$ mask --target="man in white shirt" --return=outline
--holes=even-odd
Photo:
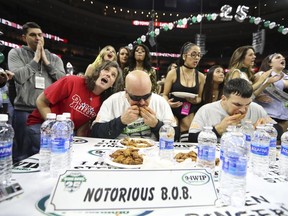
[[[223,90],[223,94],[221,100],[211,103],[205,105],[200,108],[195,115],[193,120],[191,123],[189,131],[189,142],[197,142],[198,136],[204,126],[213,126],[213,130],[216,134],[219,139],[223,133],[224,133],[229,125],[237,125],[246,119],[250,119],[255,127],[260,124],[264,124],[268,122],[273,121],[262,107],[256,103],[252,102],[253,89],[251,84],[245,80],[240,78],[236,78],[228,81],[225,85]]]
[[[151,92],[152,86],[151,80],[149,76],[145,71],[136,70],[131,72],[126,76],[125,83],[125,90],[114,94],[104,101],[96,118],[92,127],[92,136],[94,137],[114,139],[114,138],[133,137],[140,137],[149,138],[155,140],[159,140],[159,130],[162,125],[164,120],[168,120],[174,122],[174,126],[176,126],[174,117],[170,107],[166,100],[161,96]]]

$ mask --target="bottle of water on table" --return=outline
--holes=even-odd
[[[288,179],[288,131],[286,131],[286,132],[282,134],[281,139],[281,147],[279,163],[280,174],[286,176]]]
[[[9,185],[11,180],[12,168],[12,147],[13,143],[14,131],[11,125],[7,123],[8,121],[8,115],[6,114],[0,114],[0,185],[5,186]]]
[[[260,125],[258,126],[257,126],[252,139],[251,148],[251,153],[252,171],[254,174],[260,177],[264,177],[268,174],[269,168],[269,154],[270,136],[265,130],[265,125]]]
[[[212,177],[214,177],[215,172],[215,168],[216,150],[217,138],[216,134],[212,131],[212,126],[204,126],[202,131],[199,133],[198,138],[198,149],[197,166],[201,168],[206,168],[207,171],[211,173]]]
[[[40,159],[39,164],[41,173],[42,172],[49,172],[50,168],[51,150],[51,132],[52,127],[56,120],[56,114],[54,113],[48,113],[46,117],[46,119],[42,124],[40,128],[40,134],[41,132],[40,139],[40,152],[39,150]]]
[[[159,133],[159,155],[161,159],[166,159],[172,161],[174,156],[174,141],[175,131],[173,127],[172,126],[172,121],[168,120],[164,120],[164,125],[160,128]]]
[[[246,185],[246,180],[248,153],[248,148],[246,144],[245,137],[243,133],[239,131],[232,131],[226,139],[225,142],[225,149],[223,157],[223,164],[221,168],[221,176],[219,192],[220,194],[220,199],[224,205],[232,205],[230,206],[240,207],[245,205]]]
[[[57,117],[56,121],[53,125],[52,127],[51,142],[51,158],[50,173],[52,177],[56,177],[60,174],[64,173],[65,170],[69,169],[69,165],[68,164],[69,160],[69,156],[68,149],[69,151],[70,133],[70,127],[67,121],[66,122],[66,117],[62,115],[57,115]]]
[[[236,125],[229,125],[226,130],[227,131],[223,133],[220,140],[220,166],[219,164],[220,168],[219,176],[218,180],[219,179],[221,178],[221,174],[222,170],[221,169],[223,164],[224,152],[226,148],[226,140],[229,139],[229,135],[230,136],[232,131],[236,131]]]
[[[269,153],[269,166],[271,167],[275,165],[276,161],[276,150],[277,140],[277,136],[278,134],[276,129],[274,128],[272,123],[267,123],[265,129],[265,130],[270,136]]]
[[[66,121],[67,121],[69,125],[71,130],[70,130],[69,151],[68,150],[69,154],[69,161],[68,163],[70,167],[71,165],[72,159],[73,149],[73,145],[74,129],[74,123],[71,119],[71,114],[67,112],[65,112],[62,114],[66,117]]]
[[[250,119],[246,119],[242,125],[240,129],[243,134],[244,134],[245,138],[246,144],[249,150],[248,155],[248,167],[250,167],[250,163],[251,161],[250,159],[251,145],[252,138],[255,130],[251,120]]]

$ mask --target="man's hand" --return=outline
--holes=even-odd
[[[156,127],[156,126],[158,122],[158,118],[157,120],[156,115],[154,111],[150,108],[146,106],[144,107],[140,107],[140,116],[144,119],[144,123],[150,127],[152,128]]]
[[[241,120],[245,117],[245,114],[237,114],[230,116],[226,116],[219,124],[215,126],[215,128],[220,136],[221,135],[226,131],[226,130],[229,125],[235,125],[240,124]]]
[[[37,63],[41,60],[42,56],[42,52],[43,46],[41,41],[38,41],[38,42],[35,54],[33,60],[37,62]]]
[[[45,65],[49,65],[50,63],[47,58],[47,56],[46,56],[44,47],[42,47],[42,58],[43,62]]]
[[[6,72],[2,71],[0,71],[0,84],[5,83],[8,79],[8,74],[7,76]]]
[[[121,122],[126,125],[127,125],[135,121],[139,118],[140,110],[139,112],[139,107],[136,105],[132,105],[134,106],[130,106],[122,115],[121,118]]]
[[[5,70],[6,74],[8,78],[8,80],[11,80],[15,74],[12,72],[8,70]]]

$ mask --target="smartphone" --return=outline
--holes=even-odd
[[[4,201],[5,200],[13,198],[13,197],[23,193],[24,192],[22,188],[19,183],[13,183],[12,185],[6,186],[2,186],[1,184],[0,189],[0,202]]]

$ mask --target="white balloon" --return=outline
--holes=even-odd
[[[202,15],[198,14],[196,18],[197,18],[197,22],[199,22],[199,24],[202,20]]]
[[[271,22],[269,25],[269,28],[272,29],[276,26],[276,23],[275,22]]]
[[[232,15],[228,15],[232,12],[232,7],[229,5],[225,5],[223,6],[222,6],[220,10],[221,10],[220,16],[222,21],[231,21],[233,17]]]
[[[246,19],[248,10],[249,10],[249,7],[242,5],[244,6],[239,5],[237,8],[236,13],[235,17],[234,15],[236,21],[241,22],[242,22]]]
[[[261,18],[260,17],[256,17],[258,18],[255,18],[254,23],[257,25],[261,22]]]
[[[285,35],[288,33],[288,28],[284,28],[282,31],[282,34]]]
[[[155,35],[159,36],[158,35],[160,34],[160,30],[161,29],[157,28],[155,30]]]
[[[169,30],[172,30],[174,26],[173,23],[169,23],[168,26]]]
[[[217,16],[217,14],[216,13],[212,13],[212,15],[211,16],[213,21],[216,20]]]
[[[144,42],[146,41],[146,36],[144,35],[141,36],[141,41]]]
[[[187,23],[187,18],[183,18],[182,23],[183,21],[183,25],[186,25]]]
[[[129,45],[128,43],[128,49],[132,50],[133,48],[133,46],[131,42]]]

